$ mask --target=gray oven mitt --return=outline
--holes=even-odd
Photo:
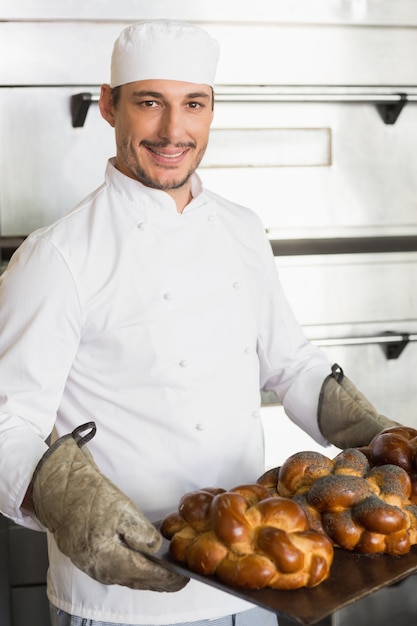
[[[94,579],[104,584],[117,584],[136,589],[173,592],[179,590],[187,584],[187,579],[156,564],[145,556],[159,550],[163,538],[132,501],[100,472],[87,449],[83,447],[96,433],[94,421],[77,427],[72,433],[60,438],[52,445],[39,462],[32,480],[32,499],[34,510],[39,520],[53,535],[59,549],[71,560],[74,565]],[[83,431],[89,431],[83,438]]]
[[[374,407],[344,374],[339,365],[334,364],[331,369],[331,374],[325,379],[321,389],[318,408],[318,425],[321,432],[329,442],[342,449],[353,447],[359,447],[368,445],[375,435],[387,428],[398,425],[399,424],[378,413]]]

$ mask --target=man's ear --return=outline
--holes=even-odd
[[[101,90],[99,102],[99,106],[102,117],[113,127],[115,126],[114,107],[113,101],[111,93],[111,88],[109,84],[105,84],[101,86]]]

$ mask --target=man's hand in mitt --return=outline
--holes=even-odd
[[[53,534],[58,547],[79,569],[103,584],[117,584],[136,589],[175,592],[187,585],[188,579],[169,571],[146,558],[146,554],[152,554],[160,548],[162,539],[160,534],[134,503],[100,472],[84,444],[94,436],[96,429],[94,421],[76,428],[73,432],[58,439],[45,454],[36,468],[32,482],[32,499],[34,511],[42,524]],[[91,431],[82,438],[81,433],[86,430]]]
[[[319,399],[318,414],[318,424],[321,432],[329,442],[342,449],[368,445],[375,435],[387,428],[398,425],[399,424],[378,413],[376,409],[344,374],[339,365],[333,364],[331,373],[325,380],[322,386]]]

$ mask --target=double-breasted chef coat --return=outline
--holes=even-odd
[[[260,388],[274,389],[290,417],[323,444],[316,420],[318,393],[331,367],[319,349],[308,343],[282,292],[269,242],[256,214],[203,189],[196,173],[192,180],[193,199],[181,215],[168,193],[148,188],[119,172],[109,160],[103,185],[56,223],[32,233],[15,254],[0,281],[0,511],[18,523],[40,529],[39,522],[19,508],[34,469],[46,448],[44,441],[53,429],[56,438],[93,419],[97,424],[97,435],[88,445],[100,470],[130,496],[153,522],[176,508],[183,493],[210,485],[228,488],[256,480],[264,470],[264,445],[260,411]],[[102,585],[75,568],[49,537],[50,561],[47,596],[56,606],[70,613],[97,620],[130,624],[163,624],[213,618],[251,608],[248,603],[193,581],[177,593],[159,593]]]

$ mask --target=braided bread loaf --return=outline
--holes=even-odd
[[[300,452],[289,457],[282,466],[266,473],[257,482],[268,489],[270,493],[291,498],[305,511],[310,527],[326,533],[336,545],[345,549],[365,554],[384,553],[399,555],[407,553],[417,541],[417,507],[410,499],[412,489],[410,477],[406,470],[397,465],[389,464],[371,467],[372,447],[367,457],[360,449],[349,449],[342,452],[332,460],[317,452]]]
[[[413,428],[405,426],[399,426],[383,430],[382,432],[375,436],[368,446],[359,449],[368,457],[371,466],[389,464],[393,464],[403,468],[409,474],[411,481],[411,493],[410,498],[412,502],[417,504],[417,430]]]
[[[237,487],[228,491],[221,489],[203,489],[185,494],[180,501],[178,511],[165,517],[161,525],[161,534],[170,541],[170,552],[176,560],[188,564],[191,570],[201,574],[217,576],[221,581],[232,586],[253,589],[267,587],[278,589],[293,589],[316,586],[328,577],[333,559],[333,547],[331,541],[323,534],[310,529],[304,512],[297,503],[287,498],[271,497],[267,488],[256,484],[250,484]]]

